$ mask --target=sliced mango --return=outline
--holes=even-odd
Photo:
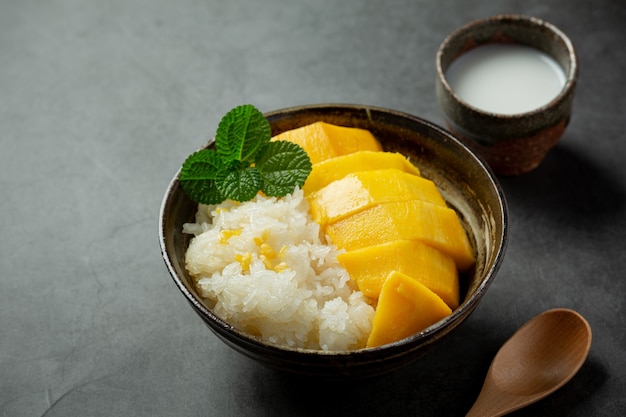
[[[381,203],[327,225],[324,231],[335,245],[348,251],[395,240],[419,240],[441,251],[451,257],[461,272],[468,270],[474,263],[473,249],[456,213],[452,209],[417,200],[399,202]]]
[[[412,335],[426,328],[451,314],[451,310],[443,300],[421,283],[405,274],[393,270],[386,279],[382,287],[372,325],[372,329],[367,342],[367,347],[375,347],[394,342]]]
[[[338,126],[323,122],[317,122],[284,132],[273,137],[272,140],[283,140],[295,143],[301,146],[308,154],[312,164],[320,162],[330,158],[363,150],[378,151],[382,150],[381,145],[372,134],[368,130],[350,127]]]
[[[328,159],[318,163],[313,164],[312,170],[303,187],[305,195],[318,190],[334,181],[342,178],[348,174],[356,172],[383,169],[396,169],[401,171],[419,176],[421,171],[401,154],[397,153],[373,151],[358,151],[356,152]]]
[[[405,274],[418,281],[436,294],[452,309],[458,307],[460,295],[458,272],[455,264],[452,258],[433,248],[417,240],[397,240],[342,253],[337,258],[357,284],[360,290],[365,295],[372,298],[378,298],[382,287],[390,272],[395,271]]]
[[[363,171],[351,173],[340,179],[332,182],[323,188],[307,196],[313,220],[322,225],[334,222],[379,203],[412,200],[420,200],[429,202],[438,205],[447,206],[439,191],[433,182],[425,178],[406,173],[396,169],[383,169],[379,170]]]

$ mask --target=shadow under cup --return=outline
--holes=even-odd
[[[452,33],[442,43],[437,54],[436,63],[438,75],[436,85],[437,98],[442,109],[447,127],[468,145],[483,156],[495,173],[502,175],[516,175],[528,172],[537,167],[551,148],[559,141],[571,117],[574,93],[578,72],[578,62],[573,44],[565,34],[553,25],[537,18],[517,15],[500,15],[472,22]],[[501,114],[482,110],[466,102],[455,93],[446,78],[446,72],[454,61],[463,54],[477,47],[491,43],[510,43],[532,47],[549,55],[561,66],[565,75],[565,83],[559,94],[550,102],[529,112],[513,114]]]

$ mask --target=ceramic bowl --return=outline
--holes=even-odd
[[[407,365],[444,341],[445,337],[468,317],[476,307],[494,279],[504,256],[507,238],[507,212],[505,198],[492,172],[483,160],[445,130],[417,117],[390,110],[356,105],[313,105],[274,111],[266,114],[274,134],[318,121],[368,129],[377,137],[385,150],[401,152],[410,158],[422,170],[422,175],[435,181],[449,205],[459,213],[476,253],[477,262],[474,270],[462,276],[462,304],[449,316],[426,329],[405,339],[385,346],[352,351],[332,352],[289,348],[268,343],[234,328],[214,314],[197,292],[184,266],[184,254],[191,237],[182,233],[183,223],[193,221],[197,206],[182,191],[176,174],[167,188],[160,211],[160,245],[165,264],[177,287],[196,313],[220,339],[236,350],[273,368],[295,374],[328,378],[373,376]]]
[[[551,148],[560,140],[571,117],[574,94],[578,75],[578,62],[575,49],[569,38],[552,24],[533,17],[517,15],[500,15],[471,22],[449,35],[441,44],[436,57],[437,76],[436,93],[448,128],[468,145],[483,156],[497,174],[514,175],[526,173],[537,167]],[[561,66],[565,74],[565,83],[559,94],[551,102],[530,111],[510,115],[500,114],[482,110],[466,102],[457,95],[446,78],[446,72],[457,58],[475,48],[490,43],[514,43],[535,48],[549,55]]]

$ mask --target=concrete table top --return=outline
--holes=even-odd
[[[626,75],[626,3],[612,0],[440,1],[220,0],[143,1],[1,0],[0,15],[0,416],[436,416],[462,416],[471,407],[494,353],[519,326],[546,309],[572,307],[588,319],[595,336],[589,358],[575,378],[551,396],[515,416],[613,416],[626,414],[626,309],[626,215]],[[219,341],[194,314],[167,274],[158,248],[158,212],[167,184],[187,156],[213,135],[221,117],[234,106],[250,102],[263,111],[314,103],[354,103],[397,109],[443,125],[434,90],[436,49],[447,34],[472,20],[502,13],[521,13],[545,19],[566,32],[579,50],[580,76],[572,120],[563,138],[537,170],[523,176],[499,178],[509,203],[510,231],[508,251],[500,272],[476,311],[445,344],[413,365],[379,379],[338,384],[293,380],[255,363]]]

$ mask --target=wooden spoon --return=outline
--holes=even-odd
[[[478,398],[466,417],[494,417],[501,416],[531,404],[547,396],[562,386],[574,376],[585,361],[590,349],[592,336],[589,324],[581,315],[572,310],[560,308],[544,312],[522,326],[501,348],[493,360]]]

